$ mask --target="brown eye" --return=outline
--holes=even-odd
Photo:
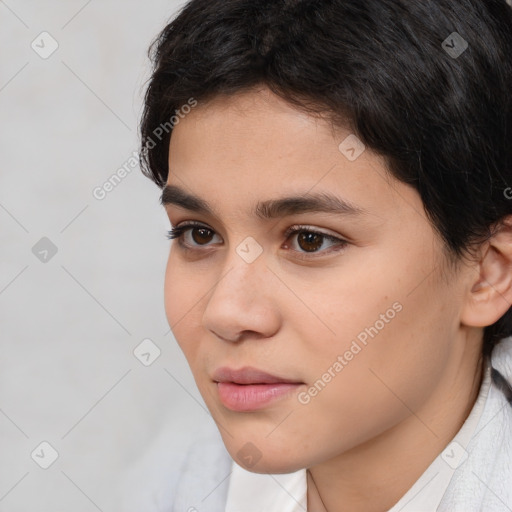
[[[215,231],[202,225],[191,224],[185,224],[175,227],[168,232],[167,237],[170,239],[177,239],[181,247],[185,248],[185,249],[208,245],[216,235]]]
[[[306,226],[292,226],[285,233],[286,240],[294,240],[296,241],[286,243],[284,248],[291,249],[295,253],[296,257],[303,259],[325,255],[336,250],[340,250],[345,248],[350,243],[339,237],[311,229]]]
[[[283,248],[290,249],[295,258],[303,259],[326,255],[337,250],[343,250],[349,243],[344,239],[318,231],[313,230],[306,226],[293,226],[288,229],[284,235],[287,242]],[[203,225],[192,223],[187,223],[179,226],[175,227],[169,231],[167,237],[170,239],[177,239],[180,247],[184,250],[203,250],[198,247],[209,247],[216,236],[222,241],[215,231]],[[288,243],[288,240],[296,238],[296,242]]]
[[[300,231],[297,237],[297,240],[299,247],[307,252],[314,252],[321,248],[325,236],[318,233],[311,232],[305,231]]]
[[[194,242],[200,245],[206,244],[211,241],[213,234],[212,230],[205,228],[199,228],[195,227],[190,230],[191,236]]]

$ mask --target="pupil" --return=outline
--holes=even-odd
[[[192,232],[192,237],[194,241],[195,242],[199,244],[209,242],[208,238],[209,238],[207,233],[211,231],[205,228],[195,228]],[[201,236],[202,237],[206,238],[206,240],[201,240]],[[195,235],[200,232],[199,237]]]
[[[314,233],[306,232],[301,232],[298,236],[298,242],[300,247],[308,252],[313,252],[322,246],[322,235]],[[302,246],[305,241],[306,247]],[[313,245],[313,247],[310,246]]]

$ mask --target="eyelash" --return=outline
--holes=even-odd
[[[168,240],[177,239],[181,248],[187,251],[195,251],[196,249],[183,242],[183,235],[188,231],[194,228],[203,228],[216,234],[215,231],[208,227],[199,223],[189,222],[173,228],[167,232],[167,236]],[[284,235],[287,241],[293,234],[304,233],[320,235],[324,239],[335,242],[337,242],[338,249],[334,249],[335,251],[343,249],[349,242],[343,239],[312,229],[307,226],[299,225],[294,225],[287,229]],[[306,256],[299,256],[299,258],[306,259],[310,259],[319,256],[313,256],[316,254],[323,254],[332,252],[331,248],[322,251],[306,252],[294,251]],[[193,247],[202,247],[200,245]]]

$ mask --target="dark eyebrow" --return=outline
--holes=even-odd
[[[354,215],[369,214],[368,210],[357,206],[332,194],[324,193],[309,194],[287,197],[260,202],[255,206],[254,215],[261,219],[266,220],[297,214],[309,212],[320,212],[340,215]],[[166,185],[163,189],[160,199],[161,203],[164,207],[171,204],[201,214],[218,217],[213,208],[204,200],[187,192],[181,188],[173,185]]]

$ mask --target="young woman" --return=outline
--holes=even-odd
[[[141,129],[144,172],[162,189],[162,201],[172,226],[165,289],[166,312],[173,334],[183,351],[223,441],[195,444],[175,486],[174,512],[265,512],[512,511],[512,253],[512,10],[505,0],[194,0],[186,4],[153,44],[154,71],[147,91]]]

